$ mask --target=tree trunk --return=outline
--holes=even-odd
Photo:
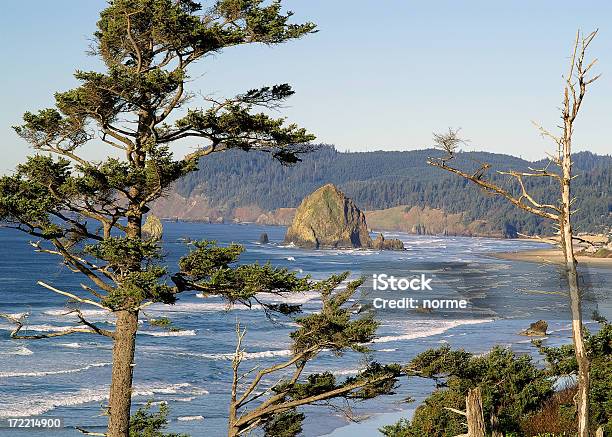
[[[491,436],[494,437],[503,437],[503,433],[499,430],[499,419],[496,411],[491,414],[490,422],[491,426]]]
[[[239,435],[238,432],[239,431],[237,427],[233,426],[231,422],[228,428],[228,437],[236,437]]]
[[[133,371],[136,334],[138,327],[138,312],[124,310],[117,312],[117,318],[113,351],[113,358],[112,377],[109,401],[109,417],[107,437],[129,437],[129,428]]]
[[[589,437],[589,361],[584,343],[584,335],[582,319],[581,299],[573,247],[573,233],[571,223],[571,211],[572,203],[570,186],[571,182],[571,137],[565,138],[562,165],[562,210],[560,228],[563,251],[568,283],[572,318],[572,336],[578,368],[578,389],[576,402],[578,421],[578,437]]]
[[[596,434],[596,436],[594,437],[604,437],[604,433],[603,426],[601,426],[597,429]]]
[[[469,390],[466,399],[466,413],[468,429],[468,437],[485,437],[486,433],[482,402],[481,391],[479,387]]]

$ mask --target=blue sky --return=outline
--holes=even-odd
[[[601,29],[590,53],[599,58],[598,71],[604,74],[587,95],[575,137],[575,148],[603,154],[612,150],[606,128],[609,124],[612,93],[612,2],[603,1],[503,1],[311,0],[289,0],[284,3],[295,12],[296,20],[312,20],[319,25],[319,34],[273,48],[263,46],[234,48],[203,62],[192,71],[191,91],[227,96],[267,84],[290,82],[296,91],[282,114],[316,134],[320,142],[335,144],[341,150],[408,150],[430,146],[432,132],[458,126],[472,142],[470,149],[512,154],[532,159],[543,157],[553,147],[535,131],[530,120],[537,120],[552,129],[558,122],[563,74],[576,29]],[[101,0],[38,0],[31,2],[4,2],[0,19],[0,49],[4,60],[0,75],[2,86],[2,109],[0,113],[1,173],[6,173],[32,151],[13,132],[10,126],[19,123],[22,113],[51,105],[53,92],[74,87],[73,69],[99,69],[97,60],[85,54],[99,11],[107,4]],[[182,143],[177,153],[194,146]],[[102,151],[91,150],[91,156],[101,156]]]

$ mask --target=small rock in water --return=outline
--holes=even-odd
[[[269,243],[269,239],[267,233],[266,234],[265,232],[261,234],[259,238],[259,243],[263,244],[267,244]]]
[[[398,239],[385,239],[381,232],[376,239],[372,243],[372,247],[377,250],[403,250],[405,249],[404,245],[402,241]]]
[[[538,320],[538,321],[531,324],[529,328],[525,330],[520,333],[521,335],[532,336],[546,336],[547,332],[548,325],[546,321],[542,320]]]

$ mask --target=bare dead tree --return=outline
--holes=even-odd
[[[519,195],[510,188],[501,186],[485,177],[490,164],[483,164],[475,173],[449,165],[448,162],[455,158],[457,146],[461,141],[456,132],[450,129],[448,133],[434,134],[435,144],[447,154],[440,158],[429,158],[428,164],[456,174],[474,183],[485,192],[503,197],[516,207],[543,218],[553,220],[558,227],[567,277],[572,318],[572,337],[578,368],[578,390],[576,400],[579,437],[589,437],[589,361],[584,343],[584,330],[582,320],[581,297],[578,280],[573,244],[574,239],[571,222],[572,208],[576,199],[571,196],[572,166],[572,138],[574,131],[574,125],[589,85],[598,79],[601,75],[589,76],[590,71],[598,60],[586,61],[587,49],[596,35],[597,30],[585,36],[578,30],[571,54],[568,72],[564,79],[563,102],[561,110],[563,123],[560,127],[560,132],[557,136],[537,123],[536,125],[542,135],[553,140],[557,148],[555,154],[550,154],[548,164],[542,168],[529,168],[529,171],[497,171],[498,174],[509,176],[510,180],[515,182]],[[530,194],[525,181],[531,178],[545,178],[556,182],[559,190],[559,200],[555,203],[547,203],[536,199]]]
[[[482,396],[480,387],[477,387],[469,390],[466,397],[466,410],[462,411],[454,408],[446,407],[444,408],[448,410],[466,417],[466,424],[468,431],[467,433],[456,436],[457,437],[486,437],[486,430],[484,418]]]

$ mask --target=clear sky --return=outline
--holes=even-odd
[[[563,74],[576,30],[601,29],[590,52],[601,60],[597,69],[604,74],[587,97],[575,137],[576,150],[589,150],[601,154],[612,152],[610,135],[605,132],[611,121],[612,81],[612,1],[514,0],[499,1],[319,0],[289,0],[284,3],[295,12],[296,20],[312,20],[320,26],[317,34],[273,48],[263,46],[234,48],[198,64],[192,74],[192,91],[227,96],[267,84],[290,82],[296,91],[283,114],[317,134],[318,141],[336,145],[341,150],[408,150],[431,145],[431,132],[459,126],[472,142],[471,149],[513,154],[532,159],[543,157],[552,146],[535,131],[530,120],[537,120],[552,128],[558,121]],[[29,153],[27,145],[14,134],[10,126],[19,123],[22,113],[51,105],[53,92],[74,87],[73,70],[100,68],[97,60],[85,54],[98,14],[107,2],[101,0],[36,0],[28,2],[3,2],[0,17],[0,49],[3,61],[0,76],[2,95],[0,117],[0,173],[8,172]]]

